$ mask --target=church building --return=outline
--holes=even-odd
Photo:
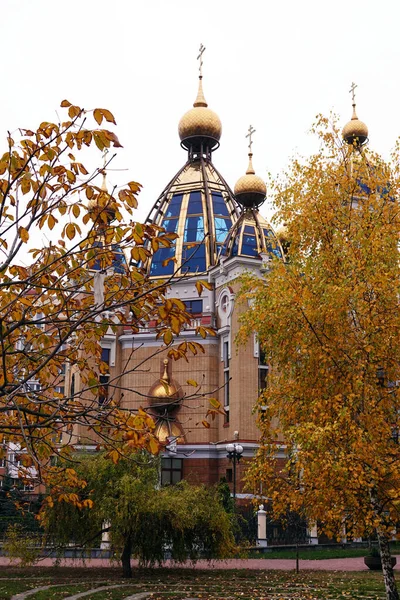
[[[201,343],[203,350],[188,356],[188,361],[170,359],[151,325],[134,335],[130,332],[106,336],[103,341],[103,359],[109,364],[111,381],[121,372],[120,384],[123,394],[123,406],[134,410],[141,406],[156,420],[156,435],[165,446],[162,463],[162,483],[175,483],[183,478],[196,483],[215,484],[224,476],[239,499],[243,494],[241,478],[246,462],[253,457],[259,436],[253,409],[260,389],[267,385],[268,363],[255,338],[249,339],[246,345],[237,345],[235,340],[239,327],[239,317],[247,307],[237,304],[238,277],[246,271],[261,276],[273,259],[284,260],[282,247],[273,230],[258,210],[266,197],[266,184],[255,173],[252,163],[252,126],[248,131],[249,149],[247,171],[238,179],[233,191],[215,165],[214,156],[220,144],[222,128],[219,116],[208,107],[202,87],[202,52],[201,48],[199,86],[193,107],[179,121],[179,137],[186,159],[182,167],[171,179],[155,202],[147,218],[147,223],[155,224],[178,236],[170,248],[160,247],[146,266],[148,276],[156,280],[171,280],[168,296],[182,300],[191,316],[191,322],[176,339],[176,343]],[[206,417],[215,397],[223,408],[214,419]],[[213,330],[215,334],[201,338],[195,331],[200,326]],[[195,284],[205,280],[209,286],[199,295]],[[244,172],[247,157],[243,151]]]

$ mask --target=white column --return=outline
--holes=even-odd
[[[257,513],[258,525],[258,534],[257,545],[263,547],[267,547],[266,526],[266,512],[263,504],[261,504]]]
[[[308,530],[308,535],[310,540],[310,544],[313,545],[318,545],[318,534],[317,525],[315,524],[313,525],[309,525]]]
[[[101,540],[100,549],[102,550],[106,550],[110,549],[110,532],[108,531],[103,531],[101,536]],[[103,524],[103,529],[110,527],[110,522],[106,521]]]

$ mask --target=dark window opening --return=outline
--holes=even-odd
[[[227,470],[226,468],[226,479],[227,483],[232,483],[233,481],[233,472],[232,468],[228,468]]]
[[[268,387],[268,372],[269,374],[268,357],[266,352],[263,348],[259,347],[258,371],[258,389],[260,393]]]
[[[109,371],[111,350],[108,348],[102,348],[101,357],[101,361],[105,364],[107,372],[100,374],[99,379],[100,386],[99,389],[99,399],[98,401],[100,406],[104,406],[108,402],[109,398],[109,384],[110,376]]]
[[[229,424],[229,417],[230,395],[230,390],[229,359],[229,344],[226,340],[223,344],[223,353],[224,375],[224,398],[225,420],[225,424]]]
[[[72,398],[75,394],[75,374],[73,374],[71,378],[70,394]]]
[[[161,465],[161,485],[173,485],[178,483],[182,480],[183,476],[183,459],[173,458],[162,458]]]
[[[188,312],[193,315],[201,315],[203,311],[203,301],[201,300],[192,300],[188,301],[185,301],[186,308],[187,312]]]

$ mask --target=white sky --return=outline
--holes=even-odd
[[[339,114],[343,125],[351,118],[351,81],[357,82],[357,110],[359,118],[368,124],[371,147],[387,157],[400,131],[400,38],[399,34],[400,4],[397,0],[341,0],[285,0],[112,0],[0,0],[0,25],[1,87],[0,142],[6,151],[6,131],[19,127],[34,128],[43,120],[57,120],[56,111],[63,98],[86,108],[103,107],[113,111],[118,125],[116,132],[124,148],[119,151],[113,167],[128,170],[110,172],[108,178],[111,185],[134,179],[143,185],[137,219],[144,219],[160,192],[186,160],[186,152],[180,148],[177,128],[180,117],[192,106],[197,90],[198,64],[196,60],[200,43],[205,45],[203,80],[205,96],[210,107],[219,114],[223,127],[221,146],[214,156],[214,163],[232,188],[247,166],[247,130],[250,123],[256,128],[253,148],[256,173],[266,179],[268,171],[275,174],[283,169],[294,152],[310,153],[314,146],[308,131],[317,113],[329,114],[332,109]],[[260,211],[268,217],[270,210],[265,204]]]

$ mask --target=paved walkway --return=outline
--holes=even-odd
[[[218,569],[222,570],[235,569],[266,570],[295,570],[295,560],[291,559],[266,559],[239,559],[217,560],[211,562],[200,560],[194,565],[187,563],[183,565],[178,565],[167,560],[163,566],[167,568],[207,569]],[[357,558],[330,559],[324,560],[299,560],[300,570],[356,571],[368,570],[363,561],[363,557]],[[88,559],[85,561],[78,559],[62,559],[59,566],[98,568],[105,567],[117,567],[120,563],[106,559]],[[54,560],[50,559],[43,559],[35,566],[39,569],[42,567],[50,567],[54,565]],[[0,557],[0,566],[10,566],[10,560],[4,557]],[[398,556],[398,560],[395,569],[400,569],[400,557]],[[135,560],[132,560],[132,566],[136,567],[139,563]]]

